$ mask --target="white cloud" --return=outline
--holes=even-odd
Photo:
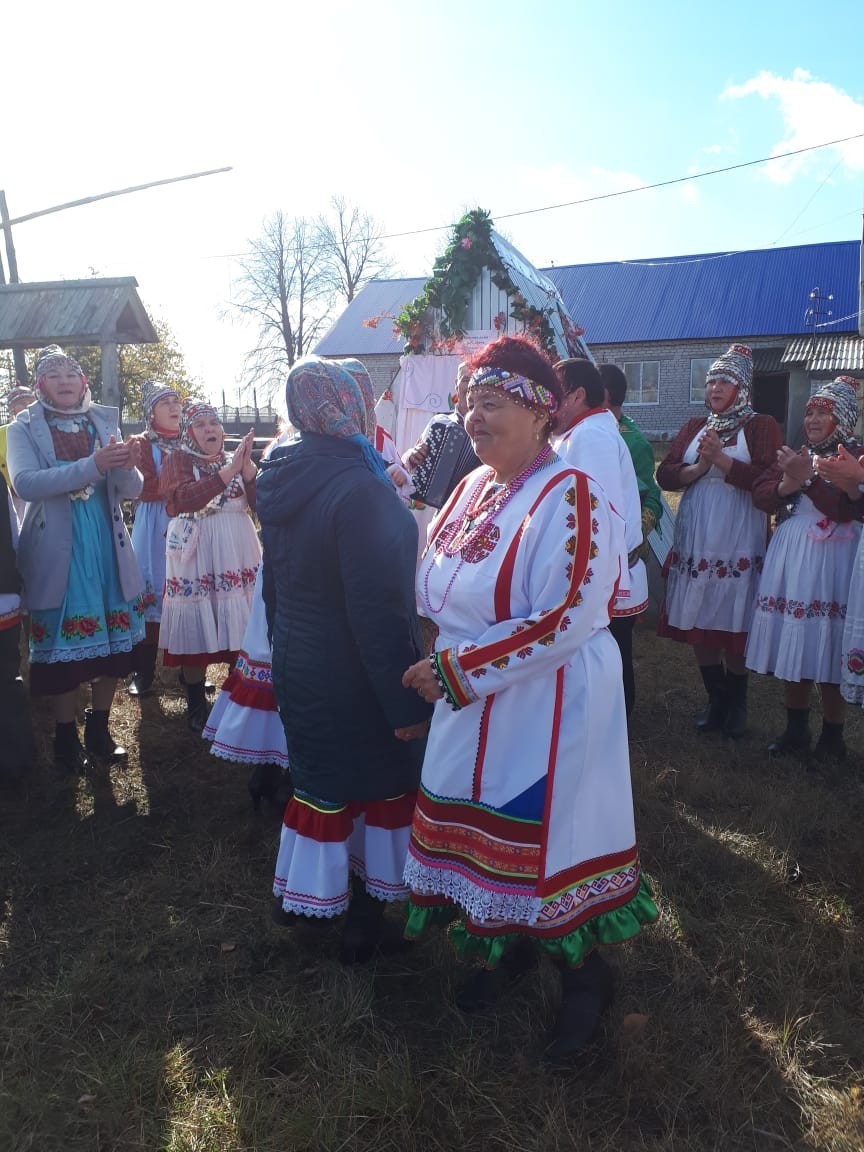
[[[789,79],[764,71],[741,84],[728,87],[722,94],[722,99],[741,99],[755,95],[766,101],[777,101],[784,122],[785,135],[772,149],[771,156],[864,132],[864,103],[858,102],[840,88],[814,77],[804,69],[795,69]],[[826,153],[833,153],[849,173],[864,172],[864,138],[822,150],[780,160],[764,167],[765,176],[777,183],[789,184],[796,175],[810,167],[815,158]]]

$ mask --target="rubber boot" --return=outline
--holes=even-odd
[[[814,757],[822,761],[830,760],[843,761],[846,757],[846,746],[843,738],[844,724],[828,722],[823,719],[822,729],[814,750]]]
[[[287,770],[283,769],[280,765],[272,763],[256,764],[249,778],[247,785],[254,809],[259,811],[262,798],[266,800],[275,807],[284,807],[293,792]]]
[[[63,723],[58,722],[55,727],[54,754],[55,765],[65,771],[74,774],[83,775],[92,765],[80,741],[75,721]]]
[[[538,954],[532,940],[522,936],[502,958],[500,965],[496,969],[479,968],[474,970],[456,991],[455,1000],[459,1009],[466,1014],[492,1007],[506,994],[512,991],[538,964]]]
[[[209,710],[206,702],[205,685],[203,681],[195,683],[187,683],[184,680],[187,699],[187,726],[191,732],[200,735],[205,727],[208,718]]]
[[[811,736],[809,728],[809,709],[797,709],[787,708],[787,723],[784,732],[768,745],[768,752],[773,755],[807,750],[811,742]]]
[[[126,760],[128,755],[126,749],[117,743],[111,735],[108,726],[109,711],[105,710],[88,709],[85,712],[84,745],[90,756],[102,759],[117,760]]]
[[[723,732],[726,737],[739,738],[745,734],[747,726],[747,697],[748,675],[731,673],[727,669],[726,680],[727,709],[723,725]]]
[[[721,664],[714,665],[700,666],[700,671],[705,688],[708,694],[708,704],[698,715],[696,721],[697,732],[701,734],[722,729],[726,715],[727,707],[727,681],[725,667]]]
[[[368,963],[376,954],[389,955],[408,950],[412,944],[405,939],[399,926],[385,920],[385,902],[369,894],[362,879],[355,875],[351,876],[352,895],[343,925],[339,955],[340,962],[349,966]]]
[[[148,694],[154,682],[156,666],[158,655],[158,646],[150,644],[142,644],[136,653],[136,660],[139,666],[126,688],[127,693],[131,696],[136,697]]]
[[[544,1054],[544,1060],[551,1062],[578,1055],[588,1047],[595,1036],[603,1013],[613,999],[613,977],[611,969],[596,951],[591,953],[580,968],[561,967],[562,998],[551,1041]]]

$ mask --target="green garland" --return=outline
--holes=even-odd
[[[511,318],[523,323],[528,331],[534,334],[548,351],[556,353],[554,334],[546,312],[529,305],[514,284],[492,240],[492,222],[489,212],[478,208],[467,212],[456,224],[445,252],[435,260],[432,275],[419,295],[395,317],[395,328],[405,340],[405,354],[419,354],[453,346],[463,335],[466,309],[475,285],[484,268],[488,268],[493,284],[511,298]],[[441,316],[437,335],[433,328],[431,309],[440,309]],[[505,325],[499,320],[496,327]]]

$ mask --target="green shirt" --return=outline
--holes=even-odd
[[[619,422],[619,429],[630,453],[637,478],[641,504],[652,512],[658,524],[662,516],[663,509],[660,489],[656,481],[654,452],[649,442],[634,421],[622,413]]]

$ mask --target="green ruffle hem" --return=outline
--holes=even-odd
[[[407,921],[404,934],[409,939],[416,939],[428,928],[437,925],[450,925],[449,938],[461,960],[480,959],[487,968],[494,969],[517,940],[527,936],[552,957],[572,967],[579,967],[597,946],[620,944],[638,935],[643,927],[656,921],[659,915],[648,878],[642,873],[637,892],[627,904],[593,918],[563,937],[549,938],[518,930],[494,936],[480,936],[471,932],[458,906],[449,904],[426,907],[416,905],[409,899]]]

